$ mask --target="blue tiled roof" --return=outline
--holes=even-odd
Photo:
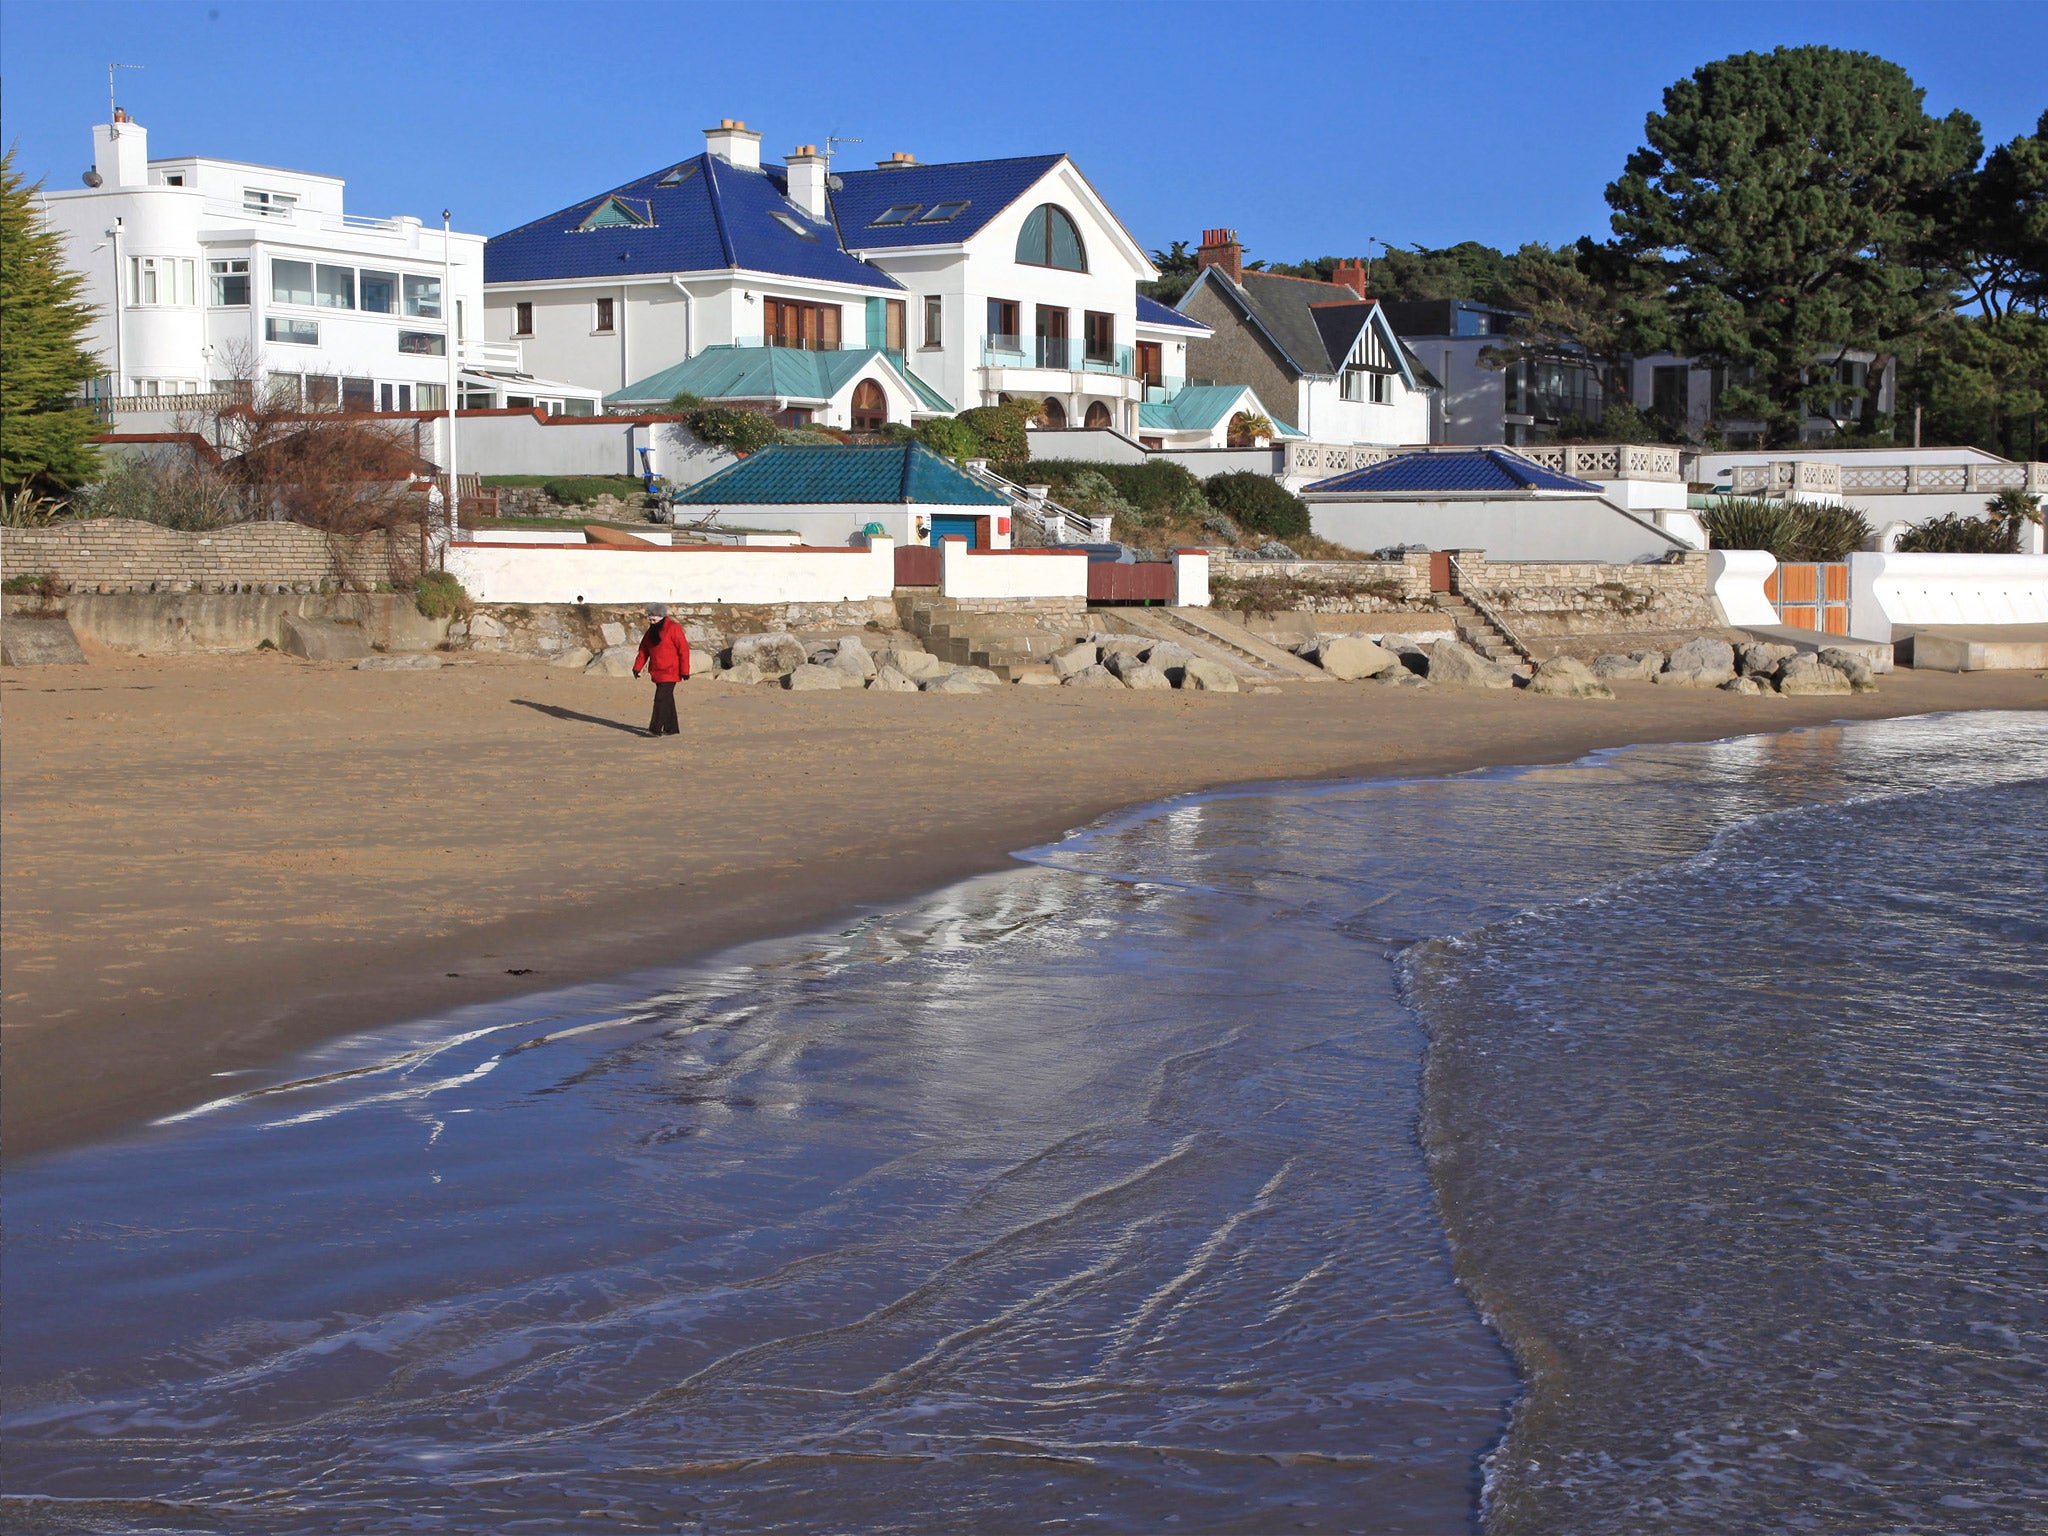
[[[785,196],[782,170],[743,170],[708,152],[601,193],[489,240],[484,256],[487,283],[736,269],[900,291],[900,283],[842,250],[831,225],[813,220]],[[613,195],[629,199],[636,212],[644,205],[653,218],[649,226],[616,225],[583,231],[579,225]],[[816,237],[807,239],[774,216],[782,214]]]
[[[916,443],[867,447],[817,447],[778,445],[755,452],[732,466],[693,485],[675,498],[678,504],[701,505],[787,504],[927,504],[1007,507],[1008,503],[945,459]]]
[[[931,410],[950,414],[953,408],[946,399],[879,349],[811,351],[780,347],[717,345],[606,396],[607,403],[634,404],[669,401],[684,391],[706,400],[781,398],[821,402],[835,396],[871,361],[878,358]]]
[[[1137,298],[1136,317],[1139,323],[1191,329],[1210,329],[1204,323],[1141,294]]]
[[[855,250],[955,244],[970,237],[1021,196],[1065,157],[1055,154],[1005,159],[907,166],[842,173],[842,189],[832,195],[832,207],[844,245]],[[895,205],[917,204],[923,213],[940,202],[967,201],[968,207],[949,221],[873,227],[873,220]]]
[[[1406,454],[1308,485],[1302,494],[1323,493],[1492,492],[1545,491],[1602,495],[1599,485],[1552,471],[1497,447],[1467,451]]]

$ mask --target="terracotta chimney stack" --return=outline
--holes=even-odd
[[[1199,271],[1212,267],[1220,268],[1233,282],[1242,282],[1242,249],[1235,230],[1224,228],[1203,230],[1201,245],[1196,254]]]
[[[1331,280],[1336,284],[1350,288],[1362,299],[1367,297],[1367,276],[1363,261],[1358,259],[1339,260]]]

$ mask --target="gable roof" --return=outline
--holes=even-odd
[[[1169,432],[1211,431],[1242,406],[1255,410],[1272,421],[1277,435],[1284,437],[1303,436],[1296,428],[1273,417],[1249,386],[1238,384],[1220,385],[1187,385],[1165,402],[1142,404],[1139,409],[1140,428]]]
[[[485,248],[486,283],[730,270],[736,269],[900,292],[901,283],[843,250],[830,223],[815,220],[786,197],[783,169],[749,170],[708,153],[663,168],[490,239]],[[615,200],[636,214],[645,209],[646,224],[623,222],[582,228],[586,219]]]
[[[1009,502],[921,444],[907,443],[877,446],[819,447],[780,445],[768,447],[699,482],[676,496],[677,504],[704,505],[761,504],[933,504],[1007,507]]]
[[[1066,157],[1055,154],[1004,159],[903,166],[844,173],[830,203],[842,240],[849,249],[887,249],[960,243],[980,231],[993,217],[1021,197]],[[916,219],[939,203],[965,201],[968,207],[946,222],[920,223]],[[917,204],[921,212],[907,223],[875,227],[873,221],[893,206]]]
[[[1477,448],[1470,451],[1407,453],[1308,485],[1300,494],[1514,493],[1545,492],[1603,496],[1600,485],[1550,470],[1501,448]]]
[[[1220,294],[1262,332],[1300,376],[1327,377],[1340,371],[1362,331],[1371,326],[1379,332],[1388,355],[1396,359],[1405,384],[1412,389],[1422,388],[1413,364],[1413,357],[1395,335],[1377,299],[1361,298],[1350,286],[1257,271],[1244,271],[1241,281],[1233,281],[1217,267],[1205,268],[1180,301],[1183,308],[1205,285]]]
[[[810,351],[784,347],[717,345],[606,396],[607,403],[667,402],[684,391],[707,400],[778,398],[822,402],[836,396],[871,361],[878,358],[930,411],[951,414],[952,404],[879,348]]]
[[[1204,323],[1144,295],[1140,293],[1136,300],[1136,318],[1138,323],[1188,329],[1209,330]]]

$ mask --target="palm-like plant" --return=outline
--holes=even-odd
[[[1235,446],[1247,445],[1260,437],[1271,438],[1274,434],[1273,424],[1269,418],[1262,414],[1241,410],[1232,417],[1228,430],[1228,441]]]

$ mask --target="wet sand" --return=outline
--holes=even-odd
[[[646,740],[647,685],[492,659],[421,673],[366,673],[272,655],[145,660],[94,653],[90,668],[10,671],[0,682],[7,720],[0,770],[5,1151],[19,1155],[90,1139],[215,1095],[220,1075],[262,1068],[317,1040],[425,1012],[670,962],[951,882],[1118,806],[1237,781],[1437,773],[1478,766],[1567,761],[1592,748],[1949,709],[2048,708],[2048,681],[2036,674],[1892,674],[1875,695],[1791,701],[1623,684],[1614,703],[1297,684],[1274,696],[1011,690],[983,697],[731,690],[699,680],[679,690],[683,737]]]

